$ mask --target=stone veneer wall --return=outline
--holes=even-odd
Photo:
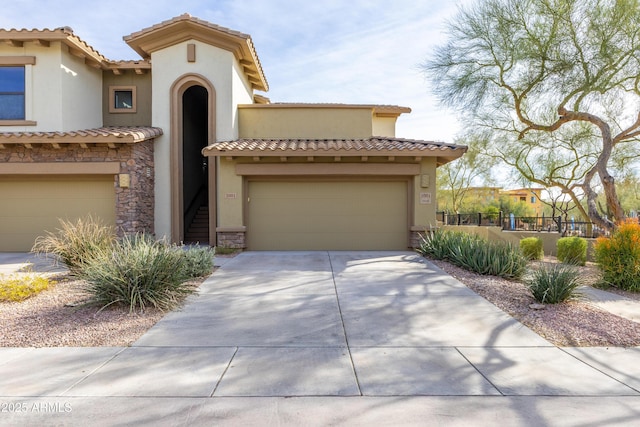
[[[9,149],[0,150],[0,162],[14,163],[63,162],[120,162],[120,174],[129,174],[130,182],[129,188],[122,188],[119,184],[119,175],[114,175],[114,185],[116,197],[116,227],[119,235],[141,232],[154,233],[154,140],[148,140],[134,144],[119,144],[113,149],[104,144],[90,145],[86,148],[82,148],[79,144],[60,144],[60,148],[54,148],[50,145],[33,145],[31,149],[21,145],[13,146]]]
[[[410,248],[415,249],[419,248],[422,242],[422,237],[431,231],[436,229],[438,227],[415,226],[410,228]]]
[[[130,174],[130,188],[121,188],[116,181],[116,225],[121,232],[126,234],[140,232],[154,233],[154,211],[155,207],[154,190],[154,163],[153,140],[126,146],[130,148],[129,158],[125,161],[121,161],[121,173]]]
[[[245,239],[245,231],[217,231],[217,246],[225,248],[243,249],[246,248]]]
[[[415,249],[419,248],[422,240],[421,241],[421,236],[425,234],[425,232],[412,231],[410,234],[410,248]]]

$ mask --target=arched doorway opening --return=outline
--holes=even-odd
[[[197,74],[186,74],[173,83],[171,90],[171,240],[175,243],[207,243],[215,246],[216,224],[215,181],[216,171],[215,164],[207,164],[207,158],[202,155],[202,149],[215,140],[215,113],[216,93],[214,87],[204,76]]]
[[[182,98],[182,142],[182,161],[183,227],[184,243],[209,243],[208,187],[208,173],[207,158],[202,155],[202,150],[208,143],[208,91],[200,85],[193,85],[184,91]]]

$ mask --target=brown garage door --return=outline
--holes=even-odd
[[[0,252],[27,251],[31,249],[37,236],[41,235],[46,231],[53,231],[60,227],[58,218],[73,220],[91,213],[101,218],[108,224],[115,225],[115,195],[113,175],[97,176],[30,176],[0,177]]]
[[[296,182],[286,181],[250,181],[249,186],[247,241],[249,250],[406,250],[408,245],[407,192],[407,181],[347,181],[333,182],[311,181]]]

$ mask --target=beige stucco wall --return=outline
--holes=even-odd
[[[152,82],[150,73],[138,74],[131,70],[126,71],[120,75],[116,75],[110,70],[103,71],[102,106],[103,121],[105,126],[146,126],[151,125],[152,121],[151,113],[152,91]],[[135,86],[136,90],[136,113],[109,113],[109,88],[112,86]]]
[[[253,104],[253,91],[250,84],[245,75],[242,68],[238,62],[234,60],[232,72],[232,106],[235,108],[232,108],[230,121],[233,125],[231,129],[233,133],[229,134],[219,133],[217,140],[222,141],[234,140],[238,138],[240,133],[239,128],[239,112],[237,107],[238,105]]]
[[[37,126],[2,126],[0,130],[5,132],[26,131],[66,131],[102,126],[101,103],[101,71],[85,65],[83,59],[69,55],[67,47],[58,42],[51,42],[50,47],[41,47],[29,42],[20,47],[0,46],[0,56],[32,56],[36,58],[35,65],[25,65],[25,88],[26,120],[37,121]]]
[[[236,174],[235,166],[238,162],[223,158],[219,158],[218,179],[218,227],[225,228],[230,228],[244,226],[243,219],[243,203],[245,196],[243,193],[243,181],[242,176]]]
[[[236,60],[232,53],[194,40],[189,40],[152,53],[151,57],[152,67],[152,90],[154,95],[152,101],[152,125],[164,129],[164,135],[156,140],[155,159],[156,171],[155,192],[156,196],[155,219],[155,228],[157,236],[171,236],[171,183],[170,174],[171,106],[170,91],[173,84],[182,77],[189,74],[197,74],[203,76],[214,86],[216,94],[215,120],[216,124],[216,140],[234,139],[237,134],[234,117],[236,110],[234,99],[245,99],[245,96],[233,93],[239,88],[234,71]],[[190,42],[196,44],[196,62],[187,62],[187,46]],[[246,95],[246,99],[250,99],[250,95]]]
[[[436,226],[436,184],[435,180],[437,163],[435,157],[426,157],[421,162],[421,174],[414,177],[414,193],[413,197],[414,209],[414,222],[413,226],[428,228]]]
[[[286,107],[275,104],[265,105],[239,105],[239,138],[293,138],[322,139],[341,138],[363,139],[373,136],[372,113],[372,108],[362,108],[320,107],[302,104]]]
[[[380,117],[374,116],[372,123],[372,136],[378,136],[395,137],[395,129],[397,117]]]
[[[83,58],[79,58],[68,53],[68,49],[63,48],[61,54],[60,77],[61,93],[62,131],[68,131],[81,129],[96,128],[102,126],[102,102],[101,98],[102,88],[102,70],[85,65]]]

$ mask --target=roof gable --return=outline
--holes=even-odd
[[[243,68],[246,75],[256,90],[268,91],[268,84],[265,77],[251,38],[249,35],[210,23],[187,14],[184,14],[131,34],[124,37],[125,42],[145,59],[149,59],[152,53],[170,46],[192,39],[232,52]]]

